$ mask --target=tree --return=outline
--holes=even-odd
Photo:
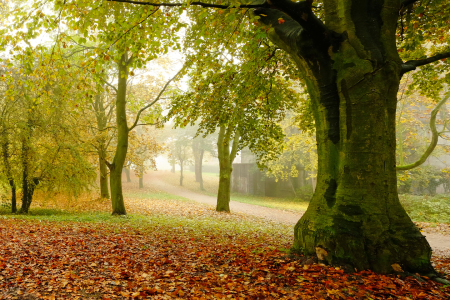
[[[286,119],[281,122],[285,137],[282,153],[275,159],[263,157],[261,163],[267,167],[267,175],[272,176],[277,180],[288,180],[296,197],[307,198],[312,194],[313,186],[306,184],[307,172],[309,172],[310,177],[315,177],[317,170],[317,155],[315,138],[314,133],[309,130],[305,130],[305,126],[296,122],[299,115],[298,113],[291,112]],[[293,179],[299,177],[301,171],[303,173],[301,177],[303,181],[300,186],[304,185],[311,189],[303,188],[305,194],[299,194],[294,185]]]
[[[192,141],[192,150],[194,158],[194,163],[195,181],[199,183],[201,190],[204,190],[203,183],[203,160],[205,152],[209,152],[210,154],[215,155],[215,146],[217,143],[213,134],[205,136],[195,136]],[[194,130],[197,131],[197,128]],[[193,134],[196,135],[196,133]]]
[[[190,74],[190,89],[180,96],[173,99],[168,113],[167,118],[174,117],[175,125],[186,126],[189,122],[192,126],[197,120],[199,128],[196,134],[204,136],[218,131],[217,149],[220,169],[216,211],[230,212],[229,201],[230,203],[232,165],[238,151],[247,146],[260,157],[264,154],[271,157],[280,150],[280,144],[283,138],[281,127],[277,123],[283,118],[286,111],[295,100],[296,96],[287,86],[285,79],[277,74],[282,68],[276,58],[278,55],[272,46],[260,47],[258,58],[247,57],[245,52],[235,53],[231,58],[238,60],[239,64],[232,63],[227,56],[215,58],[213,54],[199,52],[195,59],[196,61]],[[207,68],[208,62],[215,64],[215,74]],[[195,26],[192,31],[196,30]]]
[[[184,166],[191,164],[193,155],[192,152],[192,141],[193,137],[191,127],[182,127],[184,128],[174,129],[173,128],[166,132],[166,136],[168,134],[167,145],[169,153],[169,161],[174,164],[178,163],[180,167],[180,186],[183,186],[183,181],[184,177],[183,174],[184,170]]]
[[[77,100],[75,96],[64,99],[65,92],[73,92],[69,84],[72,78],[61,76],[58,82],[54,73],[55,69],[41,69],[39,60],[46,56],[49,50],[43,47],[37,50],[39,59],[28,60],[23,58],[23,52],[31,51],[30,47],[24,51],[18,50],[19,55],[11,57],[7,66],[2,75],[2,91],[0,100],[1,114],[0,124],[1,128],[2,157],[3,169],[12,192],[12,211],[16,210],[15,191],[20,189],[22,195],[20,213],[28,213],[36,188],[51,191],[55,190],[68,192],[76,195],[80,192],[89,188],[95,177],[88,152],[84,145],[78,143],[78,129],[71,121],[77,111],[73,109],[73,105]],[[45,76],[45,82],[41,81],[40,76]]]

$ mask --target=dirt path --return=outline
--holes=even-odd
[[[302,212],[297,213],[271,208],[255,205],[231,201],[230,204],[230,208],[232,212],[237,212],[246,214],[266,219],[267,220],[275,222],[289,224],[294,226],[303,214]],[[159,179],[156,172],[151,172],[146,184],[162,191],[198,202],[207,204],[212,206],[216,206],[216,198],[214,197],[201,194],[190,191],[188,189],[178,186],[171,185]],[[424,232],[424,234],[433,249],[442,252],[446,252],[450,256],[450,236],[436,233]]]
[[[295,213],[282,210],[249,204],[231,201],[230,204],[230,208],[232,212],[237,212],[263,218],[275,222],[295,225],[302,215],[304,213]],[[195,201],[213,206],[216,206],[217,199],[214,197],[193,192],[183,187],[171,185],[159,179],[153,172],[151,177],[147,180],[146,184],[159,190]]]

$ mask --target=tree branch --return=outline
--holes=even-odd
[[[418,2],[418,0],[406,0],[402,1],[402,2],[400,6],[400,11],[401,11],[408,6],[415,3],[416,2]]]
[[[431,154],[435,148],[437,144],[439,136],[439,134],[436,128],[436,118],[437,114],[440,109],[446,102],[450,97],[450,96],[447,96],[442,99],[433,110],[431,113],[430,124],[430,128],[432,132],[432,140],[430,144],[425,152],[421,157],[420,159],[415,162],[411,164],[396,167],[396,170],[409,170],[414,168],[424,163]],[[445,128],[442,129],[445,130]]]
[[[235,133],[234,137],[231,151],[230,156],[230,165],[232,166],[234,160],[237,154],[238,150],[238,146],[240,137],[240,132],[238,127],[235,132]]]
[[[137,125],[139,121],[140,115],[147,109],[152,106],[158,101],[159,101],[162,95],[165,91],[171,82],[185,69],[186,65],[186,63],[172,78],[168,80],[156,98],[150,103],[139,110],[137,114],[136,118],[133,124],[128,130],[129,131],[133,130]]]
[[[252,8],[267,7],[266,1],[262,4],[246,4],[237,6],[236,4],[230,4],[222,5],[195,1],[190,3],[189,4],[189,5],[200,6],[206,8],[219,8],[226,9],[235,7],[244,8]],[[160,6],[169,7],[175,7],[188,6],[188,4],[186,3],[163,3],[147,2],[143,2],[127,0],[108,0],[106,1],[112,2],[116,2],[133,4],[140,5],[146,5],[156,7],[162,7]]]
[[[136,124],[136,126],[134,127],[140,126],[155,125],[159,125],[163,123],[161,122],[158,122],[154,123],[144,123]]]
[[[408,72],[416,69],[417,67],[432,63],[441,59],[448,58],[450,57],[450,51],[442,53],[423,59],[417,60],[411,60],[406,62],[402,64],[402,70],[401,75],[402,75]]]

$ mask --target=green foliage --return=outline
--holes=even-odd
[[[444,185],[445,192],[450,192],[450,177],[449,173],[443,171],[436,167],[430,165],[426,165],[407,171],[399,171],[399,193],[425,195],[435,195],[437,187],[442,184]]]
[[[450,3],[445,0],[421,1],[420,0],[402,10],[398,21],[399,25],[397,30],[398,50],[400,56],[404,61],[422,59],[436,54],[450,51],[450,35],[448,21],[448,16],[450,13]],[[448,59],[443,59],[422,67],[417,72],[413,73],[414,82],[410,89],[416,90],[420,90],[423,94],[436,99],[446,84],[450,84],[450,63]]]
[[[405,194],[400,196],[400,200],[403,206],[408,213],[412,220],[416,222],[429,222],[446,223],[450,223],[450,199],[448,195],[439,195],[431,197],[426,196],[409,195]]]
[[[311,184],[306,184],[306,185],[299,187],[301,188],[296,189],[296,197],[302,200],[303,201],[309,201],[312,197],[314,192],[313,188]]]

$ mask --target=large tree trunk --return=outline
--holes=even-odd
[[[124,53],[118,63],[119,76],[116,100],[116,115],[117,137],[117,143],[115,155],[113,161],[109,166],[110,170],[110,180],[111,196],[113,215],[125,215],[126,213],[123,196],[121,174],[122,176],[122,170],[125,162],[128,146],[128,134],[129,132],[126,117],[126,90],[128,70],[126,55]]]
[[[325,10],[330,18],[325,24],[318,20],[311,11],[311,1],[293,2],[276,0],[270,3],[290,14],[292,19],[280,11],[272,9],[260,9],[255,13],[269,15],[262,18],[263,22],[272,24],[275,28],[271,38],[280,47],[287,51],[297,64],[300,73],[304,75],[311,98],[316,127],[316,134],[319,159],[317,185],[313,197],[307,210],[295,227],[294,250],[309,255],[317,255],[322,260],[333,265],[350,265],[358,270],[369,269],[382,273],[394,272],[392,265],[397,263],[406,271],[424,273],[434,273],[430,261],[431,249],[425,238],[411,220],[399,202],[397,191],[395,152],[395,126],[396,96],[401,76],[401,62],[396,51],[395,30],[398,13],[395,8],[395,1],[348,1],[345,6],[341,0],[338,5],[330,5],[331,1],[327,2]],[[282,17],[286,23],[277,22]],[[388,7],[387,2],[392,2],[392,7]]]
[[[316,121],[319,164],[316,190],[307,211],[295,227],[295,240],[294,247],[310,255],[319,251],[326,254],[322,258],[330,264],[349,264],[359,270],[368,269],[383,273],[393,272],[391,265],[398,264],[410,271],[419,272],[432,272],[430,263],[431,249],[426,240],[412,222],[398,200],[395,164],[395,127],[396,83],[387,72],[380,71],[377,75],[373,75],[360,83],[352,86],[351,91],[341,84],[340,98],[341,116],[340,126],[341,138],[335,144],[330,137],[330,123],[317,120],[327,120],[326,112],[321,108],[321,99],[316,99],[315,113],[321,115]],[[366,99],[364,105],[355,105],[362,96]],[[378,92],[367,91],[368,84]]]
[[[238,146],[240,134],[237,130],[234,133],[233,144],[230,152],[230,140],[233,133],[234,127],[231,125],[227,127],[223,126],[220,127],[217,145],[218,147],[218,155],[220,171],[219,184],[217,199],[216,211],[223,212],[230,212],[229,202],[230,204],[231,182],[232,164],[237,153]]]

